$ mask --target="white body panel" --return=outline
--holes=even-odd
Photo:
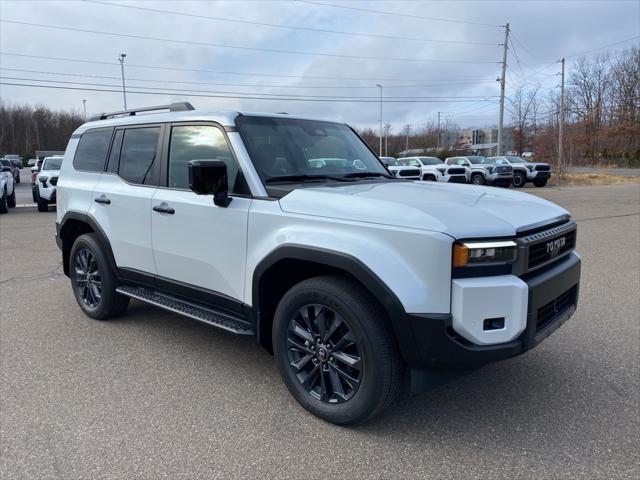
[[[451,304],[452,326],[455,331],[468,340],[479,345],[487,345],[508,342],[518,337],[525,330],[527,319],[528,289],[527,284],[519,278],[513,275],[503,275],[503,276],[456,279],[452,281]],[[485,330],[484,325],[485,319],[504,318],[504,328]]]
[[[101,175],[95,173],[76,171],[72,165],[78,143],[78,138],[72,138],[68,144],[60,172],[60,177],[56,187],[57,191],[57,221],[61,222],[66,212],[77,212],[83,214],[89,211],[94,206],[93,199],[94,197],[93,193]]]
[[[164,203],[175,210],[175,214],[153,212],[151,218],[153,251],[158,275],[162,277],[215,291],[239,300],[244,297],[244,293],[248,214],[252,199],[237,197],[225,208],[215,206],[211,196],[200,196],[190,191],[165,189],[161,188],[156,190],[152,202],[153,206]]]
[[[0,172],[0,199],[6,192],[7,196],[11,196],[13,192],[15,187],[13,175],[9,172]]]
[[[393,291],[408,312],[449,313],[450,282],[441,280],[450,277],[451,247],[453,239],[445,234],[368,223],[345,221],[319,216],[285,214],[277,201],[254,201],[251,207],[249,222],[245,303],[251,305],[252,293],[252,276],[257,265],[271,252],[280,246],[293,245],[317,248],[349,255],[361,261]],[[375,211],[377,207],[371,204],[369,210]]]
[[[100,178],[93,194],[93,198],[106,197],[111,203],[107,205],[91,201],[89,213],[106,233],[110,241],[117,267],[133,269],[152,274],[156,272],[151,245],[151,222],[152,206],[151,199],[157,187],[131,185],[114,174],[103,173],[98,175]]]
[[[38,188],[38,192],[40,196],[48,201],[50,201],[56,191],[56,186],[51,185],[51,178],[58,178],[61,171],[41,170],[37,177],[36,184]],[[41,177],[47,177],[46,188],[40,180]]]

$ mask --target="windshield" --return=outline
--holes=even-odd
[[[236,119],[236,124],[256,168],[264,181],[297,181],[303,179],[324,178],[328,176],[333,179],[366,176],[370,173],[374,176],[389,176],[388,172],[381,162],[352,130],[346,125],[320,121],[269,117],[241,116]]]
[[[420,157],[420,161],[421,161],[423,165],[439,165],[443,163],[441,160],[436,157]]]
[[[62,161],[64,159],[60,158],[47,158],[44,162],[42,169],[43,170],[48,170],[52,171],[56,170],[60,170]]]
[[[11,166],[11,163],[8,161],[10,160],[0,159],[0,164],[3,166]]]
[[[472,164],[476,164],[491,163],[493,163],[483,156],[468,156],[470,157],[466,157]]]
[[[516,156],[506,156],[506,157],[510,163],[528,163],[528,162],[520,157]]]

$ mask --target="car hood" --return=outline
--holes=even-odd
[[[510,236],[529,227],[544,225],[569,214],[566,210],[550,202],[532,195],[499,188],[426,182],[383,182],[377,183],[364,182],[351,185],[308,187],[296,189],[279,200],[282,210],[289,213],[354,221],[441,232],[457,238]]]

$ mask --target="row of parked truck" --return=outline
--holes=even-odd
[[[505,187],[513,186],[517,188],[524,187],[527,182],[531,182],[537,187],[542,187],[546,185],[551,173],[550,164],[530,162],[518,156],[507,155],[490,157],[480,156],[458,156],[446,158],[444,161],[436,157],[424,156],[418,156],[398,158],[392,157],[379,157],[398,178],[451,183],[470,183],[476,185],[491,185]]]

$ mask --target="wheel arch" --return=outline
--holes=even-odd
[[[315,247],[289,245],[280,247],[273,251],[259,263],[254,271],[252,281],[252,301],[256,324],[257,341],[268,351],[272,353],[272,335],[271,331],[275,310],[280,300],[289,288],[303,280],[321,275],[333,273],[341,274],[353,279],[369,292],[386,312],[402,356],[408,361],[417,358],[418,351],[408,318],[400,301],[384,282],[362,262],[351,255]]]
[[[67,211],[59,225],[57,236],[59,245],[62,251],[63,261],[63,270],[66,276],[69,276],[69,258],[72,246],[75,241],[80,235],[88,233],[94,233],[98,238],[109,261],[110,266],[113,272],[117,274],[117,270],[114,256],[108,239],[106,235],[94,218],[87,214],[74,211]]]

